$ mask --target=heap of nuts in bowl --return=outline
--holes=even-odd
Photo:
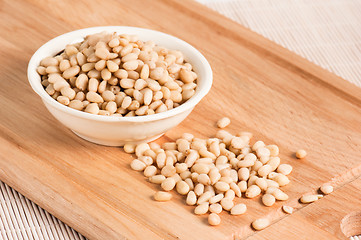
[[[123,117],[149,115],[166,111],[179,106],[194,95],[197,84],[197,75],[193,70],[192,65],[184,60],[182,52],[175,50],[170,50],[164,47],[156,45],[153,41],[141,41],[134,35],[119,34],[102,32],[84,37],[82,42],[67,45],[63,51],[57,55],[44,58],[38,67],[37,72],[41,75],[42,83],[47,93],[60,103],[74,109],[94,114]]]

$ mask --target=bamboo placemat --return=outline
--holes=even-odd
[[[296,53],[312,62],[361,87],[361,33],[360,29],[361,23],[361,1],[357,0],[276,0],[197,0],[200,2],[254,31]],[[5,184],[0,181],[0,239],[47,239],[80,240],[86,239],[74,230]]]

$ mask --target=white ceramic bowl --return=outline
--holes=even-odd
[[[180,123],[188,116],[195,106],[210,90],[212,83],[212,71],[208,62],[202,54],[189,44],[173,36],[157,31],[141,28],[121,26],[105,26],[82,29],[70,32],[57,37],[47,42],[37,50],[30,60],[28,67],[28,79],[32,88],[41,98],[46,107],[53,116],[77,135],[89,141],[99,144],[111,146],[121,146],[127,143],[135,143],[152,141]],[[53,56],[63,50],[67,44],[82,41],[86,35],[97,33],[103,31],[112,32],[116,32],[120,34],[136,34],[142,41],[152,40],[157,44],[171,49],[180,50],[184,55],[186,60],[192,64],[198,76],[196,92],[194,96],[183,104],[178,107],[168,111],[148,116],[124,117],[117,117],[96,115],[73,109],[61,104],[48,95],[41,84],[41,79],[36,69],[42,59],[48,56]]]

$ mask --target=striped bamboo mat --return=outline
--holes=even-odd
[[[312,62],[361,87],[361,0],[276,0],[197,0],[200,2],[254,31],[296,53]],[[78,233],[32,202],[0,181],[0,239],[46,239],[81,240],[86,239]]]

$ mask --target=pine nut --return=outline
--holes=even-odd
[[[143,154],[146,150],[150,149],[149,145],[146,143],[140,143],[142,144],[138,144],[135,149],[135,153],[137,157],[143,156]]]
[[[258,175],[262,176],[260,177],[264,177],[267,176],[271,171],[272,173],[272,166],[268,164],[267,164],[263,166],[258,170]]]
[[[282,174],[278,174],[273,180],[277,182],[278,183],[280,187],[284,186],[290,183],[290,181],[287,176],[286,176]]]
[[[282,205],[282,209],[285,213],[292,214],[293,212],[293,208],[289,206],[284,205],[283,207]]]
[[[296,157],[300,159],[302,159],[306,157],[307,153],[305,150],[301,149],[299,150],[297,150],[296,153]]]
[[[168,192],[160,191],[159,191],[155,193],[154,196],[154,200],[159,201],[167,201],[171,200],[172,196],[173,195]]]
[[[190,190],[190,188],[188,184],[184,181],[179,181],[178,183],[177,181],[176,188],[177,192],[182,195],[184,195],[188,194],[188,193]]]
[[[225,196],[221,193],[219,194],[218,194],[214,196],[209,199],[209,203],[212,204],[220,202],[224,197]]]
[[[220,203],[223,209],[227,211],[230,211],[233,207],[234,205],[233,200],[227,198],[223,198],[221,201],[221,203]]]
[[[149,179],[149,180],[151,183],[160,184],[166,179],[166,177],[162,175],[153,175],[155,176],[151,176]]]
[[[99,108],[97,103],[90,103],[86,106],[85,111],[86,112],[94,114],[98,114],[99,112]]]
[[[166,191],[170,191],[174,188],[176,183],[174,179],[172,178],[166,178],[161,184],[161,188]]]
[[[255,184],[263,191],[266,191],[268,187],[268,185],[266,179],[262,178],[258,178],[255,180]]]
[[[56,100],[60,103],[64,105],[69,105],[70,101],[68,97],[64,96],[58,96]]]
[[[226,117],[221,118],[220,120],[218,120],[217,124],[218,128],[223,128],[227,127],[230,123],[230,119]]]
[[[288,200],[289,196],[288,198],[288,195],[281,190],[277,188],[276,188],[272,194],[276,199],[277,200],[281,201],[285,201]]]
[[[208,202],[204,202],[200,204],[194,209],[194,213],[197,215],[201,215],[207,213],[209,209],[209,204]]]
[[[234,206],[233,206],[230,213],[232,214],[230,215],[239,215],[244,214],[247,210],[247,206],[245,204],[241,203],[242,204],[238,204]]]
[[[209,211],[212,213],[217,213],[217,214],[221,213],[223,209],[221,205],[218,203],[214,203],[216,204],[211,204],[209,207]]]
[[[274,196],[270,194],[264,194],[262,197],[262,203],[266,206],[272,206],[275,202],[276,200]]]
[[[213,226],[216,226],[220,224],[221,222],[221,218],[215,213],[211,213],[208,217],[208,223]]]
[[[187,205],[195,205],[197,201],[197,198],[195,193],[193,192],[195,191],[189,191],[187,195],[186,202]]]
[[[319,199],[318,195],[304,195],[300,198],[300,202],[303,203],[311,203],[317,201]]]
[[[194,189],[195,194],[198,196],[202,195],[204,192],[204,185],[200,183],[196,184],[196,185]]]
[[[259,218],[261,219],[258,219],[252,222],[252,226],[255,230],[259,231],[264,229],[270,225],[270,221],[268,219],[264,218]]]
[[[127,153],[134,153],[135,151],[135,147],[137,147],[133,144],[125,144],[123,147],[124,151]]]
[[[137,159],[136,159],[132,161],[130,166],[131,166],[132,169],[136,171],[142,171],[146,168],[146,164],[143,162]]]
[[[77,110],[82,110],[84,108],[83,103],[79,100],[73,100],[67,105],[70,107]]]
[[[90,78],[88,84],[88,90],[91,91],[96,92],[98,89],[99,81],[95,78]]]
[[[328,184],[325,184],[321,186],[320,189],[321,192],[326,195],[332,193],[333,191],[333,186],[332,186]]]
[[[252,198],[256,197],[261,193],[261,189],[256,185],[253,185],[251,186],[246,190],[245,195],[247,198]]]
[[[175,173],[176,175],[176,169],[175,167],[170,165],[167,165],[163,167],[161,171],[161,174],[167,177],[170,177],[174,175]]]
[[[205,192],[201,195],[199,197],[197,203],[198,205],[204,203],[204,202],[208,202],[211,197],[212,197],[212,193],[208,191]]]
[[[144,171],[143,173],[145,177],[149,177],[154,176],[157,172],[157,168],[154,166],[147,166]]]
[[[278,166],[277,171],[277,172],[282,174],[285,175],[289,175],[292,171],[293,169],[291,165],[287,164],[282,164]]]

